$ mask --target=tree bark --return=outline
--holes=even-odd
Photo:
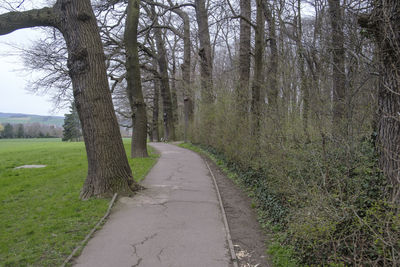
[[[213,84],[212,77],[213,69],[211,51],[211,46],[209,30],[208,19],[208,14],[205,3],[205,0],[195,0],[196,12],[196,16],[198,27],[198,34],[200,45],[199,51],[200,61],[201,88],[201,96],[203,104],[208,104],[213,103],[214,99],[213,92]]]
[[[127,72],[126,76],[127,84],[127,92],[132,113],[132,122],[133,128],[131,148],[131,158],[142,157],[148,157],[147,146],[147,120],[146,107],[143,96],[142,89],[137,40],[137,33],[139,17],[140,0],[129,0],[127,8],[127,16],[126,20],[124,38],[126,54],[126,60],[125,64]]]
[[[333,73],[332,72],[333,80],[333,134],[336,136],[343,136],[346,130],[344,122],[345,112],[346,81],[345,64],[345,57],[344,40],[343,25],[342,10],[340,4],[340,0],[328,0],[329,6],[329,12],[331,23],[332,37],[331,41],[332,41],[331,47],[332,51]]]
[[[0,34],[6,34],[16,29],[38,26],[51,26],[59,29],[65,39],[68,51],[68,67],[73,86],[73,92],[82,127],[88,161],[88,174],[81,192],[81,198],[86,199],[93,196],[109,196],[117,192],[121,194],[129,194],[140,187],[133,179],[131,170],[126,156],[113,106],[106,73],[105,58],[96,19],[89,0],[60,0],[51,8],[47,8],[18,13],[9,13],[0,15]]]
[[[396,0],[375,0],[374,7],[368,26],[375,34],[380,62],[379,90],[378,103],[377,143],[378,150],[380,154],[380,165],[385,175],[388,179],[391,190],[392,201],[396,203],[400,203],[400,48],[400,3]]]

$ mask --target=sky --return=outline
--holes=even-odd
[[[49,96],[43,95],[36,95],[28,91],[29,83],[32,77],[30,72],[24,70],[24,64],[17,52],[17,50],[11,46],[16,46],[22,48],[29,47],[32,42],[40,37],[41,32],[33,29],[21,29],[6,35],[0,36],[0,112],[7,113],[20,113],[40,115],[49,115],[62,116],[66,113],[68,113],[68,109],[56,110]],[[20,8],[20,10],[41,7],[47,5],[48,0],[40,0],[32,1],[26,0]],[[15,8],[21,1],[10,1]],[[5,13],[3,8],[0,13]]]
[[[39,38],[40,32],[30,29],[22,29],[0,37],[0,112],[7,113],[21,113],[43,115],[59,115],[63,116],[68,110],[54,110],[54,105],[50,100],[50,96],[42,95],[35,95],[27,90],[32,74],[24,69],[24,65],[20,57],[17,53],[17,50],[10,46],[11,45],[19,47],[27,47],[34,40]]]

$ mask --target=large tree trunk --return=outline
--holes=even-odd
[[[343,25],[342,10],[340,4],[340,0],[328,0],[329,6],[329,12],[331,23],[331,32],[332,30],[331,39],[332,42],[331,47],[332,51],[333,73],[333,133],[336,137],[343,136],[346,132],[344,120],[345,112],[346,81],[345,64],[345,57],[344,40]]]
[[[86,199],[92,196],[108,196],[116,192],[123,194],[129,194],[140,186],[133,179],[131,170],[125,152],[112,102],[106,74],[105,58],[95,17],[89,0],[58,0],[53,8],[48,8],[0,15],[0,34],[6,34],[16,29],[38,26],[53,26],[61,31],[65,39],[69,55],[68,60],[69,73],[72,81],[75,101],[82,126],[88,161],[88,174],[81,193],[81,198]]]
[[[131,158],[142,157],[148,157],[146,140],[147,142],[147,120],[146,107],[143,96],[142,89],[137,40],[137,31],[139,19],[139,14],[140,0],[129,0],[127,8],[127,14],[124,38],[126,54],[126,63],[125,63],[127,72],[126,76],[127,84],[127,92],[132,113],[132,122],[133,128],[131,148]]]
[[[170,141],[175,140],[175,133],[174,120],[172,108],[171,94],[170,90],[169,81],[168,69],[165,45],[164,41],[162,37],[161,30],[159,27],[155,11],[153,5],[152,11],[154,18],[154,25],[156,26],[154,29],[154,33],[156,41],[156,45],[158,53],[158,59],[157,57],[161,79],[161,94],[163,106],[163,111],[164,133],[164,141]]]
[[[248,109],[248,97],[249,91],[250,69],[250,54],[251,46],[250,42],[251,38],[251,26],[249,22],[251,21],[251,0],[240,0],[240,10],[241,14],[240,27],[240,36],[239,59],[239,81],[236,94],[237,99],[236,101],[238,106],[237,111],[243,116],[247,115]]]
[[[212,77],[213,69],[211,51],[211,47],[209,30],[208,21],[208,13],[205,4],[205,0],[195,0],[196,11],[196,15],[198,27],[198,34],[200,45],[199,51],[200,61],[201,87],[201,96],[203,104],[208,104],[213,103],[214,99],[213,92],[213,84]]]
[[[375,33],[380,61],[380,71],[378,105],[377,144],[380,155],[380,164],[383,171],[389,181],[392,193],[392,201],[396,203],[400,203],[400,48],[400,2],[396,0],[376,0],[374,3],[374,9],[372,15],[367,23],[369,25],[362,25],[370,27]]]

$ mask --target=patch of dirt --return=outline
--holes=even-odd
[[[211,160],[208,157],[202,156],[208,163],[214,175],[218,185],[230,230],[230,232],[236,255],[238,259],[240,267],[263,267],[272,266],[266,253],[266,247],[265,243],[268,237],[261,227],[257,220],[256,212],[251,206],[251,200],[243,190],[224,174],[222,170]]]
[[[13,168],[15,169],[19,169],[30,168],[43,168],[47,166],[48,165],[25,165],[17,167]]]

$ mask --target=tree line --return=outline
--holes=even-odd
[[[241,181],[252,189],[264,220],[279,226],[280,246],[288,247],[300,264],[395,265],[400,262],[399,233],[400,172],[399,75],[400,68],[399,27],[400,4],[395,0],[226,0],[222,1],[188,0],[128,0],[69,1],[58,0],[53,7],[25,11],[13,10],[0,16],[0,34],[6,34],[19,28],[49,25],[59,31],[52,31],[31,48],[22,52],[28,67],[45,71],[46,75],[34,82],[34,89],[51,91],[59,101],[74,99],[79,116],[88,155],[89,171],[81,196],[85,198],[117,192],[128,194],[140,187],[134,182],[122,145],[117,121],[133,129],[131,157],[147,157],[146,138],[156,141],[184,139],[202,145],[220,157],[232,169],[241,174]]]
[[[4,125],[0,124],[0,138],[6,139],[17,138],[60,138],[62,135],[62,128],[52,125],[47,125],[38,123],[34,123],[18,124],[5,123]]]

